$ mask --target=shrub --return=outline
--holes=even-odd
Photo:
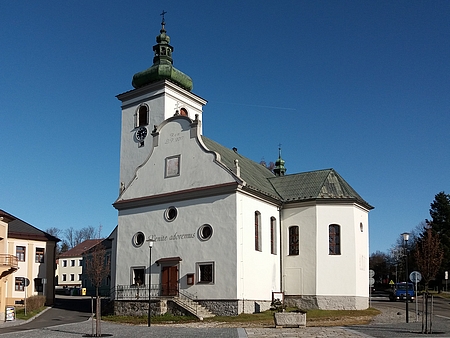
[[[26,299],[26,303],[27,311],[32,311],[37,310],[44,306],[46,299],[44,296],[31,296],[33,297],[29,297]]]

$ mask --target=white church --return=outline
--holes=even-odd
[[[184,307],[181,299],[188,299],[215,315],[236,315],[267,310],[274,298],[284,299],[285,304],[305,309],[368,309],[369,292],[368,239],[369,229],[368,214],[372,208],[333,168],[287,175],[280,152],[273,171],[245,157],[235,149],[229,149],[202,135],[203,108],[207,101],[191,92],[193,86],[191,78],[173,67],[172,48],[163,20],[154,50],[153,66],[133,76],[133,89],[116,97],[122,102],[122,117],[120,163],[120,193],[113,205],[118,211],[118,225],[113,233],[112,268],[111,284],[116,291],[111,295],[122,314],[126,303],[142,301],[143,310],[147,301],[161,313],[170,301]]]

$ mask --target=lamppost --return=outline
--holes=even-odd
[[[408,256],[407,243],[409,239],[409,233],[406,233],[406,232],[402,234],[404,242],[405,250],[405,264],[406,284],[406,309],[406,323],[409,323],[409,318],[408,299],[408,294],[409,296],[408,289],[408,279],[409,281],[408,272]]]
[[[151,276],[152,254],[151,256],[154,239],[150,237],[148,237],[150,238],[146,241],[149,242],[149,265],[148,284],[148,294],[149,292],[148,299],[148,327],[152,326],[151,325]]]

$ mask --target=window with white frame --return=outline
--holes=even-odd
[[[329,226],[329,255],[339,255],[341,254],[341,250],[340,243],[341,242],[340,235],[340,226],[336,224],[332,224],[330,225]]]
[[[212,262],[206,262],[204,263],[197,263],[197,265],[198,283],[207,284],[213,284],[214,282],[214,263]]]
[[[289,255],[299,255],[299,227],[295,225],[294,226],[290,226],[288,230],[289,234],[288,233],[289,239]]]
[[[135,127],[145,126],[149,124],[149,108],[147,104],[141,104],[138,108],[137,112],[136,113]]]
[[[145,267],[132,267],[131,270],[131,285],[136,286],[146,285],[145,284]]]
[[[64,274],[62,276],[62,281],[67,281],[67,276],[68,275]]]
[[[74,281],[75,279],[75,275],[74,274],[70,274],[70,281]]]
[[[71,261],[71,267],[74,267],[75,265],[75,261],[73,258]]]
[[[37,263],[44,263],[44,248],[36,248],[35,261]]]
[[[25,260],[26,255],[26,250],[25,246],[16,246],[16,256],[18,260],[24,262]]]
[[[62,263],[63,267],[67,267],[67,260],[63,260],[63,265]]]
[[[276,219],[275,217],[271,217],[270,220],[270,228],[271,254],[277,254],[277,248],[276,229]]]
[[[255,231],[255,250],[258,251],[262,251],[261,246],[261,215],[259,211],[255,211],[254,215]]]
[[[15,291],[24,291],[25,282],[25,278],[23,277],[15,277]]]

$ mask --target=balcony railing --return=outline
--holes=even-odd
[[[8,254],[0,254],[0,266],[5,266],[14,268],[18,268],[18,260],[16,256]]]

